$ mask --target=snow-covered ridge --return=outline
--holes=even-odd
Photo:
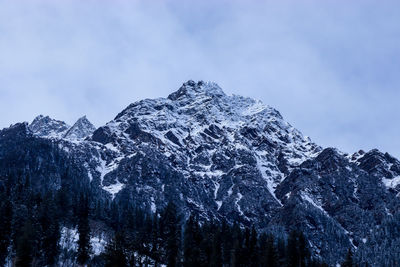
[[[59,139],[69,140],[73,141],[82,140],[92,134],[96,129],[94,125],[84,116],[80,118],[75,122],[73,126],[70,126],[65,122],[53,119],[48,116],[38,115],[29,125],[29,129],[37,136],[46,138]]]
[[[361,168],[371,174],[381,179],[382,183],[389,189],[400,189],[400,161],[395,158],[387,153],[383,153],[376,149],[374,149],[368,152],[365,152],[361,150],[351,156],[350,160],[356,164]]]
[[[263,135],[268,135],[272,142],[291,144],[293,152],[300,152],[294,158],[301,158],[309,150],[313,150],[316,146],[307,138],[285,121],[277,110],[253,99],[235,95],[231,96],[225,95],[219,86],[213,83],[196,82],[188,81],[178,91],[165,98],[143,100],[132,104],[106,126],[115,131],[125,132],[133,120],[140,125],[140,129],[155,135],[166,144],[182,144],[181,141],[189,136],[193,138],[202,133],[206,132],[211,125],[216,131],[228,134],[223,136],[233,141],[238,131],[244,128],[251,128]],[[217,137],[218,133],[215,132],[211,137]],[[166,137],[170,130],[175,137],[170,134]]]
[[[69,125],[62,121],[57,120],[53,119],[48,116],[39,115],[33,120],[31,124],[29,124],[29,128],[35,135],[43,137],[52,138],[61,138],[63,137],[65,133],[70,127]]]

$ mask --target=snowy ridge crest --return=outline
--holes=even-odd
[[[35,135],[43,137],[54,138],[61,138],[64,134],[70,127],[69,125],[62,121],[57,120],[53,119],[48,116],[38,115],[32,122],[29,126],[29,128]]]
[[[37,136],[45,138],[57,139],[72,140],[81,140],[87,137],[93,133],[96,129],[94,125],[84,116],[80,118],[76,121],[72,127],[65,122],[53,119],[48,116],[38,115],[29,125],[29,129]]]

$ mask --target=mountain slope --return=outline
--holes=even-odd
[[[32,142],[48,142],[51,148],[46,152],[72,161],[74,182],[81,175],[84,182],[78,185],[89,189],[98,203],[112,203],[123,207],[131,205],[141,207],[155,213],[164,208],[169,201],[174,201],[184,215],[194,214],[202,220],[226,220],[231,223],[238,222],[245,226],[254,225],[259,231],[283,228],[287,233],[292,229],[302,229],[309,241],[314,253],[333,265],[340,262],[349,247],[357,252],[356,257],[375,265],[386,259],[373,256],[373,251],[381,251],[387,260],[397,257],[400,241],[400,223],[395,220],[399,214],[400,162],[391,156],[375,150],[366,153],[361,151],[349,156],[331,148],[324,149],[315,144],[284,120],[278,111],[255,100],[239,96],[227,96],[216,83],[188,81],[178,90],[165,98],[147,99],[131,104],[107,124],[97,129],[84,117],[80,119],[71,127],[63,122],[40,116],[29,125],[11,127],[0,132],[0,155],[7,158],[12,151],[8,146],[12,143],[21,146],[24,142],[14,143],[17,136]],[[46,180],[43,175],[39,175],[36,182],[57,188],[61,173],[58,178]],[[28,171],[42,168],[39,161],[22,168]],[[65,171],[65,165],[58,161],[53,161],[54,168]]]

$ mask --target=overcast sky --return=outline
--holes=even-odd
[[[210,1],[148,0],[144,1],[90,0],[80,1],[0,0],[0,129],[16,122],[31,121],[37,114],[44,114],[71,123],[84,114],[97,126],[104,124],[130,103],[143,98],[166,97],[188,79],[216,81],[227,94],[238,94],[256,98],[278,109],[291,124],[322,146],[334,146],[346,152],[353,152],[362,149],[366,150],[376,147],[400,157],[400,1],[345,1]]]

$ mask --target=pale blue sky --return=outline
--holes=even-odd
[[[45,114],[71,123],[84,114],[98,126],[110,120],[128,104],[140,99],[166,96],[188,79],[216,81],[227,92],[256,98],[278,109],[289,122],[320,145],[337,147],[346,152],[376,147],[400,157],[400,121],[399,117],[400,81],[400,1],[284,1],[184,1],[172,0],[166,1],[66,0],[62,1],[38,0],[0,0],[0,128],[19,121],[30,121],[38,114]]]

